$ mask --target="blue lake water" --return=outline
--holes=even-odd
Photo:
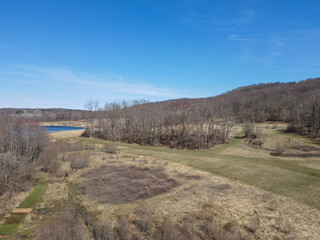
[[[44,127],[49,133],[53,132],[68,131],[76,130],[80,130],[84,129],[83,127],[79,127],[65,126],[44,126]]]

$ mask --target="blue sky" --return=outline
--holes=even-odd
[[[256,83],[282,81],[297,81],[320,76],[320,1],[316,0],[248,0],[225,1],[219,0],[151,1],[143,0],[121,1],[44,0],[34,1],[0,0],[0,107],[49,107],[82,108],[88,99],[97,99],[101,103],[125,99],[144,99],[155,101],[176,98],[213,96],[237,87]]]

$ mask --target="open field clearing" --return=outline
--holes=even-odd
[[[245,144],[240,134],[231,139],[230,144],[219,145],[209,150],[198,150],[194,151],[184,150],[178,150],[131,144],[118,144],[122,153],[133,154],[146,156],[183,164],[191,167],[225,177],[231,180],[235,180],[278,194],[288,197],[315,208],[320,209],[320,177],[320,173],[319,169],[320,163],[320,157],[315,157],[307,158],[271,156],[270,151],[258,148],[254,148]],[[301,137],[284,134],[279,130],[284,129],[283,125],[277,124],[275,129],[272,129],[272,124],[262,124],[260,127],[264,134],[266,148],[273,150],[278,142],[285,142],[290,152],[290,146],[303,145],[309,145],[309,141]],[[79,138],[80,141],[85,141],[103,144],[104,141],[92,139]]]
[[[49,184],[40,202],[33,206],[34,210],[26,216],[18,231],[18,235],[25,236],[30,239],[41,231],[50,232],[50,226],[60,225],[60,221],[55,214],[62,206],[71,205],[75,207],[82,220],[78,224],[79,231],[88,231],[92,236],[84,239],[98,239],[108,233],[114,237],[109,239],[170,239],[169,237],[163,238],[167,234],[177,239],[320,239],[320,206],[318,200],[320,196],[320,182],[319,157],[273,156],[273,150],[279,142],[286,142],[285,153],[295,153],[300,154],[307,151],[315,152],[319,147],[314,144],[309,144],[307,139],[283,133],[284,124],[259,124],[264,143],[261,148],[247,143],[242,136],[240,125],[235,127],[229,144],[219,145],[209,150],[177,150],[165,148],[116,143],[117,151],[103,152],[109,142],[90,138],[79,137],[81,131],[51,133],[52,138],[62,146],[67,144],[70,152],[63,155],[68,161],[63,160],[61,164],[64,174]],[[89,163],[76,168],[72,168],[72,161],[87,156]],[[72,215],[72,210],[66,210],[67,214]]]
[[[212,215],[219,226],[237,226],[240,233],[246,239],[271,239],[270,236],[277,236],[281,239],[292,239],[291,237],[298,239],[315,239],[320,235],[318,218],[320,217],[320,212],[290,199],[272,194],[222,177],[214,176],[210,173],[179,164],[148,157],[124,154],[109,154],[97,152],[90,157],[90,167],[71,174],[66,183],[57,182],[49,186],[40,209],[49,209],[59,201],[66,201],[70,193],[70,185],[75,198],[92,214],[103,224],[117,225],[117,216],[126,216],[129,222],[137,220],[141,211],[155,219],[169,218],[175,225],[187,221],[195,225],[195,231],[199,232],[204,220]],[[138,197],[133,189],[119,191],[119,184],[127,186],[125,177],[120,174],[90,176],[94,172],[98,173],[102,169],[116,169],[121,166],[125,169],[143,169],[151,174],[153,169],[161,168],[169,178],[175,180],[177,184],[158,194],[143,195]],[[143,182],[144,179],[131,173],[131,177]],[[134,224],[131,228],[132,234],[138,234]],[[89,187],[87,182],[91,176],[91,183]],[[161,182],[156,186],[161,189]],[[85,184],[85,188],[78,188]],[[108,195],[102,192],[107,190]],[[100,190],[99,194],[93,193]],[[112,182],[118,184],[113,186]],[[96,185],[92,184],[96,180]]]

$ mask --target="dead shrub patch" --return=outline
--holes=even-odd
[[[320,153],[287,153],[280,155],[284,157],[289,157],[304,158],[316,157],[320,157]]]
[[[231,188],[232,187],[228,184],[221,184],[217,185],[211,186],[212,189],[215,189],[221,191],[226,190]]]
[[[200,175],[191,175],[179,173],[177,176],[180,178],[183,178],[187,180],[198,180],[202,178]]]
[[[299,150],[305,152],[310,152],[314,151],[319,152],[320,150],[320,148],[314,146],[308,145],[297,145],[289,147],[292,149]]]
[[[106,153],[114,154],[118,153],[118,151],[117,146],[116,146],[113,144],[112,144],[106,143],[108,144],[104,144],[104,147],[102,151]]]
[[[81,175],[85,180],[80,183],[80,185],[88,196],[97,200],[101,203],[126,203],[141,199],[146,199],[169,191],[179,184],[165,173],[165,169],[160,167],[155,168],[131,165],[126,166],[120,165],[111,165],[109,166],[103,166],[98,169],[89,170]]]

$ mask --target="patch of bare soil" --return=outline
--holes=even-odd
[[[115,204],[132,202],[139,199],[147,199],[169,191],[179,184],[172,178],[168,177],[163,167],[148,167],[132,165],[110,165],[108,166],[103,166],[97,169],[93,169],[86,172],[80,176],[86,179],[80,183],[80,185],[88,196],[97,200],[101,203],[113,203]]]
[[[15,214],[26,214],[31,212],[33,210],[30,208],[17,208],[12,212]]]
[[[4,235],[0,234],[0,239],[7,239],[11,237],[11,235]]]

